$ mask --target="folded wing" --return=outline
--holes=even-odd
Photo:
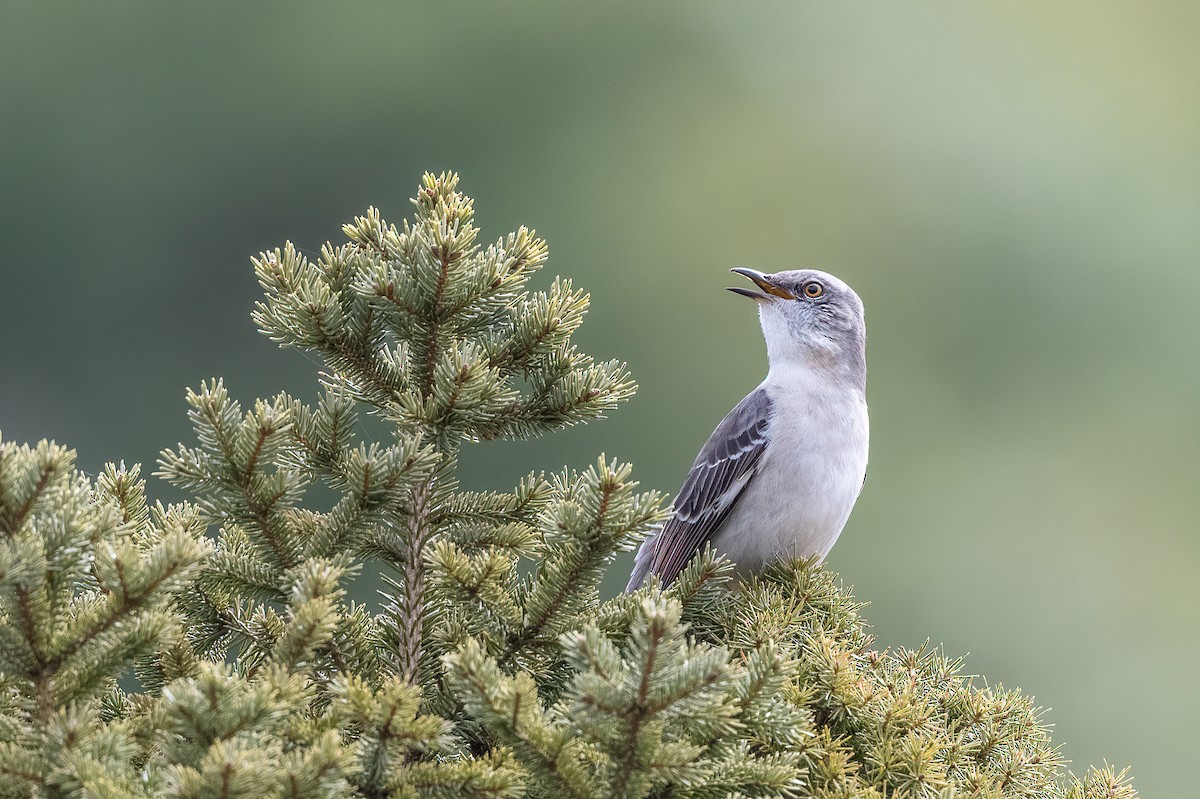
[[[756,471],[766,447],[766,433],[772,404],[765,390],[760,388],[747,396],[722,420],[699,453],[676,499],[673,515],[656,535],[646,541],[639,551],[627,591],[638,588],[650,572],[658,575],[664,586],[673,582],[685,565],[723,523]]]

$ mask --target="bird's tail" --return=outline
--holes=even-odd
[[[634,567],[624,592],[628,593],[634,591],[643,586],[650,572],[654,557],[658,536],[661,530],[661,526],[655,528],[651,535],[645,540],[636,553]]]

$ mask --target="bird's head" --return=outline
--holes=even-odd
[[[854,290],[841,280],[825,272],[809,269],[791,270],[766,274],[753,269],[740,267],[730,270],[752,280],[758,289],[732,288],[728,290],[755,300],[759,306],[760,317],[772,369],[798,367],[827,370],[861,388],[865,386],[865,323],[863,303]]]

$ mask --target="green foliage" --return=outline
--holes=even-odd
[[[1069,779],[1032,702],[1017,692],[977,687],[938,651],[874,651],[851,596],[813,562],[789,563],[730,591],[726,566],[706,553],[666,593],[653,586],[602,602],[598,582],[616,552],[632,548],[665,513],[661,494],[639,491],[629,466],[601,458],[588,471],[525,476],[508,492],[465,492],[456,481],[457,451],[466,442],[529,437],[600,416],[634,391],[623,364],[596,362],[570,344],[587,308],[587,296],[558,279],[543,293],[526,287],[546,259],[546,244],[524,228],[488,246],[478,244],[471,203],[445,175],[425,177],[412,221],[395,228],[372,210],[344,228],[348,240],[310,260],[289,244],[253,261],[265,294],[253,317],[273,341],[315,352],[325,364],[315,405],[283,394],[244,410],[218,379],[187,395],[196,443],[163,453],[158,474],[192,494],[187,505],[149,507],[138,469],[108,467],[94,484],[73,469],[71,453],[52,444],[0,447],[0,796],[143,797],[823,797],[1135,797],[1125,777],[1108,769]],[[382,569],[389,587],[379,610],[349,602],[345,586],[367,570]],[[387,423],[387,441],[362,441],[364,410]]]

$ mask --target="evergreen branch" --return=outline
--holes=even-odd
[[[532,522],[550,500],[552,488],[541,474],[526,476],[512,493],[492,492],[458,492],[447,499],[431,516],[431,523],[441,526],[453,527],[472,522],[499,524]]]
[[[6,501],[2,507],[4,512],[0,514],[0,521],[3,525],[4,532],[10,537],[18,532],[33,508],[35,503],[45,490],[51,478],[57,470],[57,465],[51,461],[47,461],[42,465],[35,484],[18,509],[11,510]]]
[[[432,474],[414,485],[411,496],[411,504],[405,518],[406,530],[405,550],[402,563],[403,579],[396,622],[400,638],[396,643],[399,657],[397,667],[400,675],[411,683],[417,683],[423,647],[424,591],[424,572],[423,555],[431,530],[428,519],[430,511],[434,477]]]
[[[337,387],[343,385],[353,390],[356,395],[376,406],[387,407],[394,403],[403,390],[403,383],[392,379],[386,370],[381,367],[378,360],[362,349],[348,346],[342,341],[323,339],[317,348],[326,359],[327,364],[334,369],[330,382]]]
[[[476,641],[469,639],[459,651],[446,657],[448,677],[472,713],[485,719],[489,724],[489,729],[514,749],[523,764],[538,771],[554,794],[579,799],[592,799],[593,793],[571,778],[569,741],[562,731],[558,731],[539,705],[536,686],[528,675],[518,674],[512,678],[503,674],[494,659],[489,659]]]
[[[428,316],[428,332],[422,344],[425,353],[421,375],[422,395],[428,397],[433,391],[435,372],[440,346],[439,336],[441,324],[441,305],[451,262],[451,252],[445,247],[435,248],[435,257],[438,257],[440,266],[437,277],[436,288],[430,303],[432,309]]]
[[[529,642],[542,636],[545,628],[571,592],[577,590],[578,580],[591,565],[590,558],[584,556],[567,565],[567,571],[548,588],[549,594],[544,594],[537,610],[533,616],[526,619],[520,631],[510,636],[505,651],[499,659],[499,666],[504,667],[517,652]],[[601,486],[601,495],[598,509],[588,525],[588,534],[583,535],[584,540],[600,538],[595,533],[603,529],[613,494],[621,487],[619,483],[609,481]]]
[[[630,480],[631,468],[627,465],[610,464],[602,458],[585,475],[560,478],[561,504],[541,520],[548,552],[535,574],[524,600],[526,615],[522,628],[509,636],[498,663],[508,668],[521,650],[533,643],[555,637],[563,631],[563,621],[572,618],[584,601],[583,586],[592,593],[603,563],[617,548],[629,546],[635,535],[661,516],[661,495],[651,492],[641,495],[634,494],[637,483]],[[578,513],[580,505],[587,509],[585,516]]]
[[[95,640],[111,630],[115,626],[156,601],[162,593],[162,587],[170,583],[183,581],[206,553],[206,549],[197,546],[189,547],[192,541],[176,540],[168,547],[161,545],[157,551],[148,553],[143,559],[149,563],[158,560],[166,561],[158,564],[154,574],[135,589],[130,586],[126,578],[124,565],[119,555],[113,558],[111,566],[119,576],[120,591],[109,596],[104,615],[82,629],[67,629],[66,633],[69,640],[51,657],[44,661],[43,668],[52,672]]]
[[[610,794],[614,796],[626,796],[633,776],[638,770],[638,755],[641,745],[642,726],[655,714],[648,702],[651,681],[654,674],[659,647],[666,632],[664,625],[665,619],[657,614],[651,614],[648,620],[643,662],[640,666],[640,679],[632,705],[626,713],[625,749],[617,754],[617,765],[611,785]]]
[[[32,596],[30,591],[23,587],[17,587],[16,593],[23,631],[30,652],[36,660],[36,668],[32,673],[33,693],[37,700],[38,716],[43,725],[48,723],[54,711],[53,695],[50,682],[53,670],[46,667],[39,645],[40,635],[34,617]]]

